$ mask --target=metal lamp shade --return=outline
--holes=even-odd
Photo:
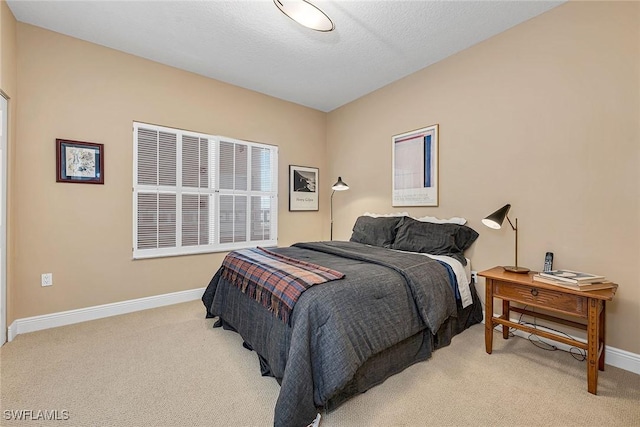
[[[332,186],[332,189],[335,191],[342,191],[347,190],[350,188],[349,187],[344,181],[343,182],[341,177],[338,177],[338,181]]]
[[[502,266],[506,271],[516,273],[527,273],[531,270],[527,268],[518,266],[518,226],[517,217],[515,220],[515,226],[509,219],[507,215],[512,205],[507,204],[482,220],[482,223],[488,227],[494,229],[500,229],[506,217],[515,233],[515,266]]]
[[[508,210],[509,212],[511,205],[507,204],[494,212],[482,220],[482,223],[486,226],[493,229],[500,229],[502,224],[504,220],[507,216]]]

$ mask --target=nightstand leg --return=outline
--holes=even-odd
[[[485,296],[485,340],[486,352],[491,355],[492,351],[493,331],[493,279],[486,279],[485,285],[486,289]]]
[[[510,320],[510,301],[506,300],[502,300],[502,310],[503,316],[506,320]],[[509,335],[509,328],[504,325],[502,325],[502,329],[503,339],[508,339]]]
[[[599,318],[599,314],[598,309],[600,305],[598,300],[591,298],[589,299],[587,333],[588,346],[587,353],[587,367],[588,393],[597,394],[598,366],[598,349],[600,341],[599,333],[600,329],[598,322]]]
[[[598,369],[604,372],[605,368],[605,325],[606,301],[602,301],[600,306],[599,323],[599,344],[598,348],[602,347],[602,352],[598,360]]]

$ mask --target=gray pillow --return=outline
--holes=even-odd
[[[437,223],[421,222],[405,216],[396,228],[396,236],[391,248],[401,250],[415,252],[426,253],[434,255],[447,255],[459,260],[463,265],[467,265],[463,254],[478,237],[478,233],[471,228],[463,225],[448,223],[437,224]]]
[[[396,233],[396,227],[403,217],[381,217],[359,216],[356,221],[353,228],[353,232],[350,241],[381,247],[389,248],[394,241]]]

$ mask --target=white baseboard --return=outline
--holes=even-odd
[[[201,299],[205,288],[197,288],[189,290],[137,299],[43,315],[20,319],[16,319],[8,328],[8,341],[12,341],[17,335],[62,326],[124,314],[154,308]],[[606,364],[635,373],[640,375],[640,355],[606,345],[605,350],[605,356]],[[568,351],[570,346],[554,341],[554,345],[561,349]],[[521,337],[527,338],[529,333],[515,329],[514,334]],[[583,338],[571,337],[582,342],[586,342]],[[517,323],[518,319],[513,318],[511,320]],[[542,326],[538,325],[539,329],[547,329]]]
[[[17,335],[72,324],[114,316],[159,307],[196,300],[200,299],[204,292],[205,288],[198,288],[189,290],[108,304],[61,312],[19,319],[17,319],[8,327],[8,342],[12,341]]]
[[[640,375],[640,355],[613,347],[605,345],[605,364],[622,369]],[[568,345],[557,341],[548,340],[559,349],[567,351],[572,347]],[[513,334],[520,337],[527,338],[530,334],[527,332],[519,330],[514,330]],[[585,343],[587,340],[567,334],[570,337],[575,340]],[[555,331],[548,329],[541,325],[537,325],[537,328],[550,332],[555,333]],[[515,318],[511,318],[511,322],[518,323],[519,319]],[[502,325],[498,325],[495,329],[501,331]],[[499,314],[494,314],[495,317],[499,317]]]

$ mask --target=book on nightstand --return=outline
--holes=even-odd
[[[605,277],[603,276],[582,272],[569,270],[563,269],[565,270],[555,270],[544,272],[540,272],[539,275],[543,277],[573,284],[581,284],[601,282],[605,280]]]
[[[572,289],[580,291],[591,291],[596,290],[607,289],[615,287],[614,283],[603,279],[599,282],[589,283],[570,283],[546,277],[545,277],[540,274],[536,274],[533,276],[533,280],[548,284],[554,285],[569,289]]]

